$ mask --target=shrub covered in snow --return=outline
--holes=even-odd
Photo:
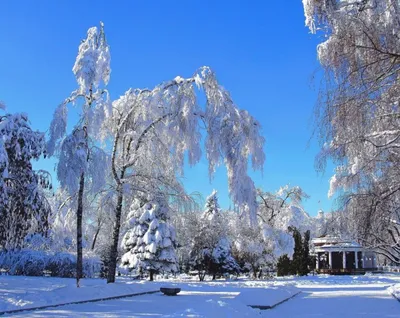
[[[46,270],[51,276],[62,277],[74,277],[76,273],[76,256],[72,254],[64,252],[58,252],[56,253],[43,251],[29,250],[20,250],[16,251],[6,251],[0,252],[0,268],[12,275],[39,276],[43,276]],[[99,276],[101,266],[99,258],[94,255],[88,254],[84,256],[84,277],[91,278]]]

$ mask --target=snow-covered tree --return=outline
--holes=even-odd
[[[263,268],[271,264],[272,260],[272,251],[268,249],[268,247],[264,239],[262,227],[258,224],[254,226],[246,220],[244,220],[237,215],[234,219],[232,233],[234,230],[233,254],[235,258],[239,263],[243,271],[247,271],[252,272],[254,278],[261,277]]]
[[[12,249],[21,247],[25,237],[30,231],[44,233],[47,231],[49,210],[46,199],[41,190],[40,182],[45,187],[47,182],[40,173],[37,173],[33,170],[31,161],[40,157],[44,152],[44,134],[33,130],[31,128],[26,114],[7,114],[0,117],[0,246],[6,249]]]
[[[78,85],[78,89],[72,92],[70,96],[56,108],[50,128],[50,137],[47,147],[49,155],[57,155],[59,159],[57,166],[57,175],[61,187],[66,189],[73,196],[77,196],[76,204],[77,226],[77,287],[82,276],[82,225],[85,185],[93,194],[104,187],[108,164],[108,157],[104,151],[98,147],[97,143],[101,137],[103,121],[110,109],[108,93],[104,88],[108,83],[110,76],[110,51],[105,36],[102,22],[100,28],[93,27],[88,30],[86,39],[81,42],[73,69]],[[81,104],[81,110],[80,117],[70,134],[67,130],[68,104]]]
[[[321,92],[321,102],[316,110],[317,135],[320,139],[321,149],[317,159],[318,167],[324,169],[327,160],[333,160],[338,166],[331,180],[329,196],[338,193],[344,195],[343,205],[353,216],[358,225],[357,239],[362,240],[364,244],[376,247],[393,261],[400,263],[400,235],[398,204],[400,197],[400,124],[399,101],[400,40],[398,36],[400,29],[400,6],[398,0],[354,0],[342,1],[320,0],[303,0],[307,25],[313,33],[322,33],[324,40],[318,47],[318,57],[326,75],[326,83]]]
[[[217,195],[217,191],[214,190],[207,198],[205,206],[205,210],[200,220],[198,232],[194,233],[194,237],[192,238],[190,255],[192,268],[198,271],[199,279],[202,281],[207,273],[212,275],[214,280],[217,274],[231,273],[235,273],[239,272],[239,267],[236,261],[231,254],[231,245],[227,235],[227,230],[224,224],[219,205]]]
[[[191,242],[200,228],[202,212],[200,212],[201,204],[197,201],[200,201],[200,196],[198,193],[194,193],[190,198],[192,200],[179,200],[171,205],[171,222],[174,226],[176,230],[176,240],[177,246],[176,253],[178,258],[180,271],[187,273],[190,271],[190,258]]]
[[[291,187],[286,184],[275,193],[265,192],[258,188],[258,213],[257,213],[267,249],[271,252],[271,260],[275,263],[279,257],[285,254],[292,256],[294,246],[293,237],[288,231],[289,227],[294,227],[298,228],[302,231],[310,230],[314,228],[314,221],[304,210],[301,205],[303,200],[309,198],[302,188],[298,186]]]
[[[213,71],[207,67],[202,67],[191,77],[185,79],[179,76],[172,80],[157,86],[153,89],[131,89],[113,103],[113,115],[109,125],[113,139],[112,164],[112,171],[118,193],[113,236],[113,244],[110,258],[112,262],[107,282],[114,282],[122,211],[124,199],[127,194],[134,197],[142,193],[149,193],[161,187],[166,194],[169,190],[184,196],[184,192],[176,178],[183,174],[184,159],[187,153],[189,165],[195,165],[201,158],[201,128],[206,132],[205,149],[209,163],[209,173],[211,177],[221,162],[227,166],[229,188],[232,199],[240,208],[243,214],[249,215],[254,223],[256,219],[256,193],[254,184],[246,172],[250,156],[253,169],[261,169],[264,162],[264,139],[260,134],[261,127],[257,121],[245,111],[239,110],[232,100],[228,92],[219,84]],[[196,94],[196,87],[204,90],[206,99],[205,108],[199,105]]]
[[[132,202],[131,211],[128,216],[128,220],[130,229],[125,234],[123,240],[123,249],[126,251],[121,260],[122,265],[141,273],[148,271],[151,282],[155,273],[174,273],[178,272],[178,262],[175,251],[176,241],[175,228],[170,224],[169,217],[169,209],[165,198],[159,197],[146,202],[136,199]]]
[[[296,206],[300,207],[303,200],[309,198],[308,194],[304,192],[302,188],[298,186],[290,187],[289,185],[285,185],[279,189],[276,193],[265,192],[261,189],[257,189],[258,209],[257,215],[263,223],[272,225],[276,222],[282,219],[282,215],[289,206]]]

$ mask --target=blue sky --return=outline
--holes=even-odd
[[[152,87],[163,81],[171,79],[178,75],[188,78],[199,66],[208,65],[214,69],[220,81],[229,91],[239,107],[247,110],[262,123],[265,140],[266,161],[263,174],[251,173],[257,185],[270,192],[288,183],[301,186],[312,197],[303,204],[307,211],[314,216],[320,206],[327,212],[332,208],[332,201],[327,199],[328,181],[334,169],[330,165],[324,175],[318,174],[314,168],[314,158],[318,151],[317,140],[311,140],[313,108],[317,99],[318,85],[321,72],[316,56],[317,37],[310,35],[304,24],[304,15],[301,1],[98,1],[1,1],[0,7],[0,99],[6,103],[10,112],[28,112],[33,128],[47,131],[55,107],[77,86],[71,71],[80,41],[85,37],[87,29],[104,21],[108,41],[111,47],[112,71],[109,89],[114,99],[131,87]],[[226,178],[224,169],[219,169],[211,185],[207,175],[207,164],[204,158],[197,167],[186,171],[185,183],[189,192],[198,191],[207,196],[214,188],[219,191],[221,204],[226,208],[229,204]],[[42,161],[35,166],[53,169],[54,161]]]

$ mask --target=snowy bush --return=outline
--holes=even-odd
[[[18,251],[16,252],[10,252],[2,253],[0,257],[0,266],[8,271],[12,275],[38,276],[42,276],[44,271],[46,267],[47,259],[47,254],[42,252],[36,251]]]
[[[49,271],[51,276],[60,277],[74,277],[76,273],[76,256],[72,254],[64,252],[53,253],[44,251],[26,250],[20,250],[18,251],[4,251],[0,253],[0,267],[12,275],[39,276],[43,276],[45,271]],[[84,256],[83,270],[84,268],[84,277],[88,278],[92,278],[99,275],[101,265],[100,260],[96,255],[88,254]]]
[[[73,278],[76,273],[76,257],[68,253],[60,252],[56,253],[49,257],[47,265],[46,270],[50,271],[50,276]]]
[[[278,258],[277,265],[277,276],[286,276],[290,274],[291,268],[291,261],[287,254],[284,254]]]

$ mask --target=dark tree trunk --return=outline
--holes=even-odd
[[[199,270],[198,275],[200,281],[204,281],[206,273],[205,271]]]
[[[112,243],[110,251],[109,264],[109,269],[107,279],[107,283],[114,283],[115,281],[116,272],[118,255],[118,247],[120,230],[121,216],[122,212],[123,194],[122,184],[120,184],[117,190],[118,196],[116,210],[115,221],[113,231]],[[124,175],[123,173],[121,179],[122,179]]]
[[[82,229],[83,207],[83,200],[84,186],[85,178],[84,173],[82,173],[80,178],[79,189],[78,199],[77,218],[77,258],[76,279],[77,287],[80,287],[80,280],[83,276],[83,267],[82,244]]]
[[[150,281],[153,281],[154,279],[154,272],[151,268],[150,270]]]
[[[257,279],[257,274],[258,268],[254,265],[252,265],[253,274],[253,278],[256,279]]]
[[[92,250],[94,250],[98,235],[100,231],[100,227],[99,225],[95,233],[92,244],[91,249]]]

